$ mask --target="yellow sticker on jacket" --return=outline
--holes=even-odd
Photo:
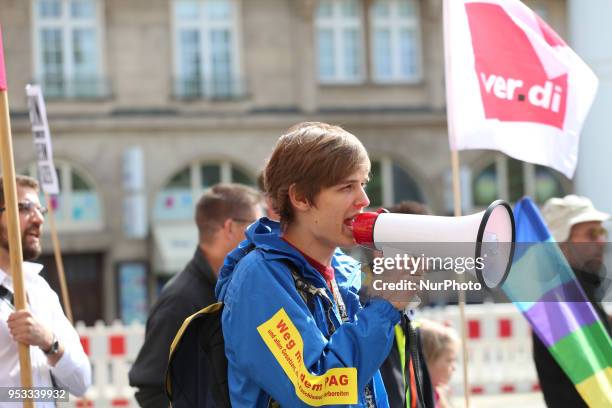
[[[354,404],[358,402],[357,372],[356,368],[332,368],[320,376],[312,375],[307,369],[303,361],[304,344],[300,334],[282,307],[273,317],[258,327],[258,332],[295,387],[296,394],[304,403],[314,406],[341,404]]]

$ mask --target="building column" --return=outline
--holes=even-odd
[[[591,68],[599,80],[599,87],[597,95],[587,118],[580,137],[579,157],[577,171],[574,179],[577,193],[591,198],[598,209],[608,212],[612,212],[612,191],[609,187],[609,176],[612,172],[612,124],[610,120],[610,108],[612,104],[612,49],[609,45],[609,40],[612,36],[612,25],[605,16],[612,16],[612,3],[608,0],[568,0],[569,45]]]
[[[315,36],[315,16],[318,0],[291,0],[294,5],[295,18],[294,43],[297,46],[293,49],[297,75],[295,83],[298,106],[304,113],[311,113],[317,111],[317,91],[318,87],[317,72],[317,62]]]
[[[446,105],[444,44],[443,25],[442,0],[428,0],[419,4],[420,10],[419,22],[420,24],[422,80],[428,91],[428,99],[430,108],[437,111],[445,109]]]

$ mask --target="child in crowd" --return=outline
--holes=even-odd
[[[458,336],[456,332],[453,328],[445,326],[437,322],[423,319],[420,323],[421,336],[425,358],[430,375],[432,383],[434,387],[436,408],[447,408],[451,406],[448,399],[447,390],[451,377],[456,367],[456,362],[460,344]]]

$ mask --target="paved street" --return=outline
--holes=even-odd
[[[506,394],[492,395],[471,396],[470,402],[471,404],[471,408],[546,408],[541,392],[535,393]],[[462,397],[460,398],[452,398],[452,404],[453,408],[459,408],[463,407],[464,401]]]

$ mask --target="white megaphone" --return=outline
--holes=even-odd
[[[494,202],[484,211],[472,215],[457,217],[451,217],[390,213],[384,211],[360,213],[355,219],[353,225],[353,235],[358,244],[384,251],[390,249],[395,250],[408,248],[412,255],[425,254],[429,257],[450,257],[467,256],[482,260],[472,269],[478,280],[484,287],[491,289],[501,286],[509,273],[514,252],[515,228],[512,210],[509,204],[501,199]]]

